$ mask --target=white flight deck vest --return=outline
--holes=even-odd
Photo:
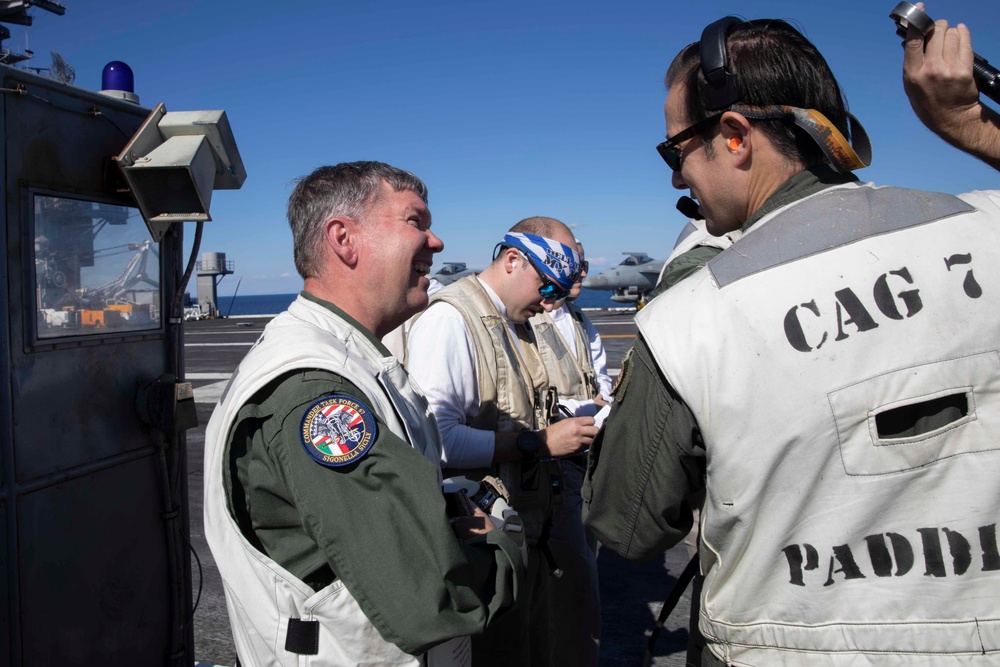
[[[742,236],[742,230],[735,230],[718,237],[714,236],[707,230],[706,221],[699,219],[691,219],[682,229],[670,254],[665,261],[665,266],[682,254],[698,246],[713,247],[723,250],[727,249]]]
[[[545,312],[537,314],[529,320],[535,334],[539,352],[545,364],[550,383],[556,387],[559,398],[568,398],[580,400],[592,400],[597,394],[596,372],[593,367],[589,345],[589,337],[582,321],[582,313],[575,305],[567,304],[575,334],[573,342],[567,341],[549,313]]]
[[[383,639],[340,579],[317,592],[252,546],[242,534],[231,513],[223,482],[223,466],[227,464],[227,439],[240,407],[270,380],[295,368],[329,369],[359,387],[373,403],[373,409],[393,432],[410,444],[439,468],[441,439],[425,398],[417,392],[397,359],[383,356],[367,337],[326,308],[301,296],[271,322],[233,375],[209,423],[206,434],[205,485],[205,533],[223,579],[229,615],[240,663],[248,667],[279,665],[283,667],[365,665],[409,666],[468,665],[469,638],[452,639],[420,657],[404,654],[399,648]],[[315,655],[300,655],[285,649],[289,619],[318,622],[318,642]]]
[[[1000,191],[978,192],[960,196],[854,184],[827,189],[763,218],[738,242],[698,272],[658,297],[635,320],[666,378],[693,411],[705,440],[707,455],[707,497],[701,517],[701,567],[705,576],[699,625],[716,657],[736,665],[997,664],[1000,660],[1000,558],[996,533],[1000,506]],[[900,437],[891,422],[908,423],[907,406],[958,406],[953,422],[912,437]]]

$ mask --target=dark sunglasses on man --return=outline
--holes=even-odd
[[[563,288],[549,279],[541,270],[530,256],[519,248],[518,251],[537,273],[543,284],[538,290],[539,294],[545,299],[557,300],[562,300],[569,296],[570,291]]]
[[[699,135],[710,129],[719,122],[722,114],[720,113],[698,122],[685,129],[657,145],[656,150],[672,171],[679,171],[681,166],[681,151],[678,145],[691,138]]]

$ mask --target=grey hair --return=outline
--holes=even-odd
[[[288,202],[287,217],[293,234],[295,266],[298,272],[304,279],[317,276],[321,273],[323,255],[321,251],[324,223],[335,216],[363,222],[372,205],[378,201],[383,181],[396,192],[413,191],[427,204],[428,196],[426,185],[412,173],[376,161],[359,161],[318,168],[307,176],[298,179]]]

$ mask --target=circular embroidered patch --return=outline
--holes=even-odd
[[[375,440],[377,433],[376,423],[369,408],[352,397],[343,395],[331,395],[318,400],[307,411],[302,421],[301,432],[303,449],[320,464],[330,467],[344,466],[358,461],[367,454]]]

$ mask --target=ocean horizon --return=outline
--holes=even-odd
[[[227,317],[232,316],[275,315],[285,310],[297,296],[298,292],[288,294],[219,296],[217,305],[221,316]],[[610,297],[612,292],[608,291],[583,289],[581,295],[575,302],[582,308],[621,308],[629,305],[612,301]]]

